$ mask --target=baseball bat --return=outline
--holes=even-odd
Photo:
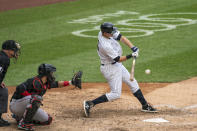
[[[130,79],[132,82],[134,79],[134,75],[135,67],[136,57],[133,57],[132,66],[131,68]]]

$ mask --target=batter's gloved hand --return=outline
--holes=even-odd
[[[134,52],[139,52],[139,48],[135,46],[130,49]]]
[[[78,88],[81,89],[82,88],[81,85],[81,80],[83,72],[81,71],[77,71],[79,72],[76,72],[72,78],[71,82],[72,84],[73,85]]]
[[[137,52],[133,52],[132,55],[133,57],[137,58],[139,54],[138,55],[138,50]]]

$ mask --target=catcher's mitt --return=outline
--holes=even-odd
[[[77,71],[79,72],[76,72],[72,78],[72,82],[71,80],[72,84],[73,85],[78,88],[81,89],[82,88],[81,85],[81,80],[83,72],[81,71]]]

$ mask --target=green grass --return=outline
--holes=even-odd
[[[75,36],[70,33],[73,31],[90,28],[96,26],[88,23],[84,24],[69,23],[67,22],[76,19],[80,19],[95,15],[102,15],[108,13],[113,13],[121,10],[139,12],[138,16],[124,15],[120,17],[107,18],[102,21],[95,24],[99,26],[101,22],[106,21],[116,22],[120,20],[131,18],[138,18],[139,15],[180,12],[193,12],[197,13],[197,0],[192,0],[188,1],[182,0],[167,0],[163,1],[149,0],[84,0],[78,0],[78,1],[59,3],[45,6],[0,12],[0,43],[7,39],[13,39],[19,41],[22,46],[22,53],[16,65],[12,62],[5,79],[6,85],[16,85],[37,74],[37,67],[42,63],[51,63],[57,67],[58,80],[68,80],[72,77],[73,71],[79,70],[83,70],[84,74],[83,79],[86,82],[103,82],[105,80],[100,72],[100,62],[96,50],[97,39],[93,38],[87,38]],[[197,46],[196,42],[197,24],[191,24],[193,25],[179,26],[173,30],[157,32],[150,36],[135,38],[129,38],[134,44],[140,48],[140,57],[137,59],[135,76],[139,82],[175,82],[197,76],[197,60]],[[190,19],[197,20],[197,15],[182,15],[182,17]],[[123,63],[130,72],[131,64],[131,59]],[[122,44],[124,55],[129,53],[132,51]],[[149,75],[145,75],[144,70],[148,68],[153,72]],[[84,33],[87,34],[96,35],[98,31],[92,31]],[[175,25],[180,22],[174,22]],[[129,26],[121,26],[125,28]],[[130,35],[125,33],[122,35]],[[177,16],[173,16],[175,19]]]

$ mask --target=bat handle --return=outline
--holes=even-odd
[[[135,65],[136,57],[133,57],[133,61],[131,70],[130,79],[132,81],[134,81],[134,71]]]

